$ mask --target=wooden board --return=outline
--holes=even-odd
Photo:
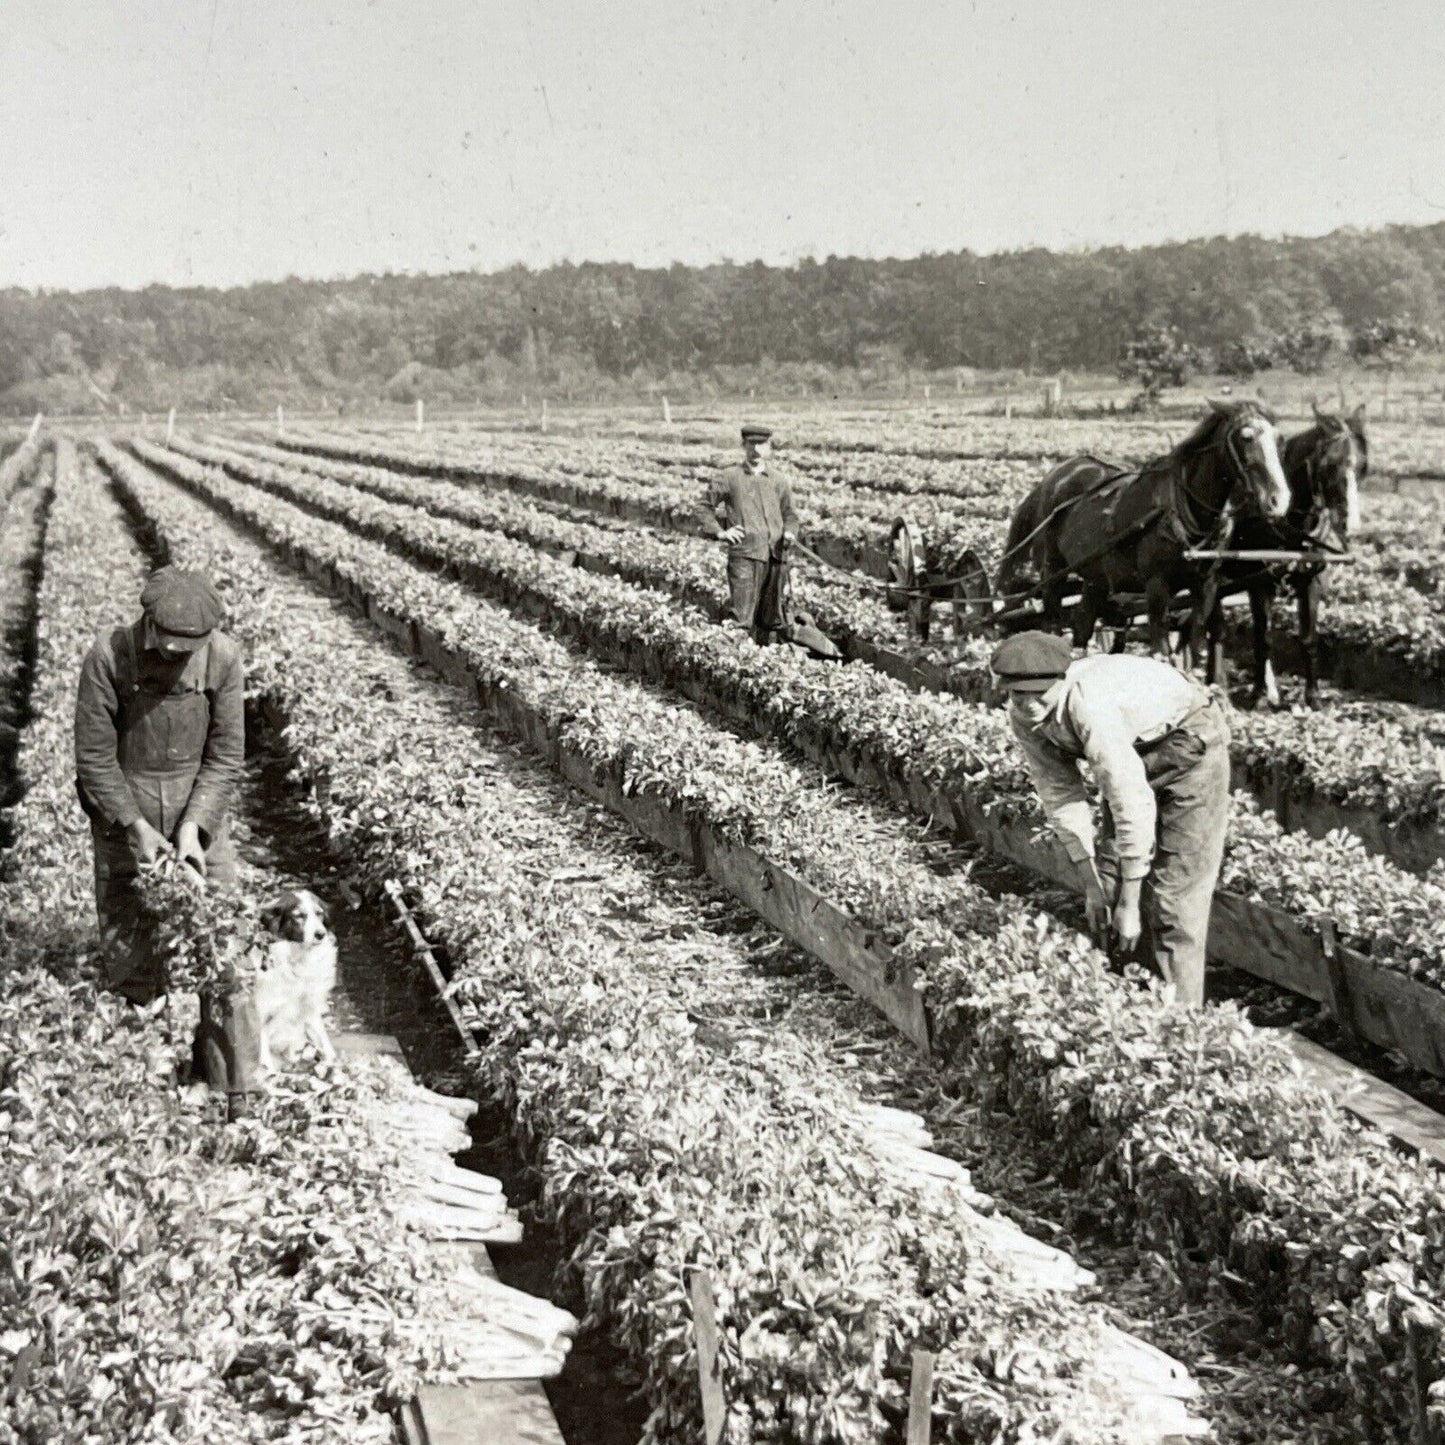
[[[1352,1066],[1320,1046],[1295,1034],[1286,1034],[1290,1047],[1311,1081],[1328,1092],[1341,1108],[1438,1165],[1445,1165],[1445,1118],[1392,1086]]]
[[[563,1437],[543,1388],[535,1382],[503,1381],[471,1385],[423,1385],[415,1401],[402,1413],[401,1425],[407,1445],[564,1445]]]
[[[394,1036],[388,1035],[356,1032],[333,1036],[333,1042],[337,1053],[343,1056],[360,1057],[390,1056],[401,1057],[403,1052],[400,1044]]]

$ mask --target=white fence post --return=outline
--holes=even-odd
[[[672,420],[668,398],[664,395],[661,400],[664,425],[670,425]]]
[[[541,407],[541,417],[540,428],[542,432],[546,432],[548,428],[548,406],[547,399],[543,396]]]
[[[278,437],[284,435],[284,406],[278,403],[276,411],[276,429]]]
[[[26,438],[27,442],[33,442],[40,428],[43,418],[43,413],[37,412],[33,419]]]
[[[415,405],[415,429],[417,433],[422,433],[424,426],[424,403],[421,398],[417,398]]]
[[[168,446],[172,443],[175,427],[176,409],[172,406],[169,410],[168,417],[166,437],[166,443]]]

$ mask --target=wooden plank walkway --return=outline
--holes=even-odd
[[[416,1398],[401,1410],[398,1421],[402,1440],[408,1445],[521,1445],[564,1445],[563,1437],[541,1382],[535,1379],[471,1381],[454,1385],[423,1385]],[[410,1077],[399,1042],[392,1036],[357,1032],[335,1036],[334,1042],[338,1053],[355,1057],[391,1057]],[[433,1248],[495,1280],[497,1273],[485,1245],[438,1243]]]

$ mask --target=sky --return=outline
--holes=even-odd
[[[612,0],[17,0],[6,0],[0,29],[0,286],[229,285],[293,275],[324,278],[385,271],[424,273],[602,259],[654,265],[946,251],[1135,244],[1215,234],[1317,235],[1339,227],[1445,220],[1445,4],[1440,0],[1072,0],[905,0]]]

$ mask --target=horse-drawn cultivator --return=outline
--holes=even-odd
[[[1316,426],[1279,448],[1271,419],[1253,404],[1215,405],[1203,423],[1173,451],[1136,469],[1082,455],[1056,466],[1017,507],[1002,551],[991,570],[976,547],[930,537],[907,515],[894,518],[886,543],[888,606],[908,615],[912,636],[930,642],[934,607],[944,606],[955,646],[980,633],[997,636],[1029,625],[1072,631],[1075,646],[1084,647],[1101,628],[1104,647],[1122,651],[1133,629],[1145,623],[1155,651],[1208,647],[1211,680],[1222,665],[1223,608],[1233,599],[1248,600],[1255,612],[1256,690],[1270,688],[1265,656],[1267,605],[1283,582],[1300,596],[1301,639],[1311,646],[1323,568],[1353,560],[1342,544],[1358,514],[1358,482],[1365,469],[1363,431],[1358,420],[1318,416]]]

